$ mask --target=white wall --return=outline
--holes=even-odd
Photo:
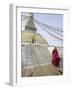
[[[22,89],[31,90],[29,89],[34,90],[34,89],[36,90],[40,90],[38,89],[42,90],[47,89],[47,90],[49,89],[53,90],[51,89],[59,89],[59,90],[63,88],[63,89],[67,89],[67,90],[71,88],[71,84],[69,83],[62,84],[58,85],[60,84],[41,85],[36,85],[38,86],[34,85],[30,85],[32,86],[28,85],[24,86],[24,88],[20,87],[13,87],[12,89],[12,87],[8,85],[9,77],[9,4],[12,3],[23,3],[28,5],[29,4],[33,4],[35,6],[37,4],[41,3],[43,7],[44,3],[46,6],[49,1],[52,5],[56,6],[54,5],[58,5],[67,6],[72,10],[72,2],[71,2],[72,0],[0,0],[0,90],[1,90],[5,89],[3,90],[9,89],[7,90],[14,89]],[[69,58],[69,61],[72,60],[71,58],[72,54],[71,55],[72,51],[71,53],[72,45],[72,39],[71,41],[72,35],[72,28],[71,26],[67,32],[67,38],[65,39],[68,39],[68,47],[67,51],[68,50],[67,52],[70,54],[68,54]],[[71,25],[72,23],[72,12],[71,10],[71,15],[70,20],[71,18]],[[72,66],[71,63],[70,65]],[[71,74],[72,76],[72,73]]]

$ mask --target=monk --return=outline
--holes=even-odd
[[[52,64],[57,67],[59,67],[59,65],[60,59],[56,46],[52,52]]]
[[[56,68],[57,66],[57,70],[62,74],[63,73],[60,67],[59,66],[59,65],[61,58],[60,59],[56,46],[52,52],[52,63]]]

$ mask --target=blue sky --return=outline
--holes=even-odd
[[[45,25],[50,25],[54,27],[59,27],[63,29],[63,15],[61,14],[51,14],[45,13],[47,14],[41,13],[33,13],[33,18],[36,19],[36,20],[41,22],[42,23],[47,24]],[[56,37],[53,37],[46,32],[45,29],[47,28],[43,29],[42,30],[41,26],[34,21],[35,25],[37,29],[37,33],[41,34],[47,41],[49,45],[60,46],[64,45],[63,44],[63,41],[60,40],[55,38]],[[25,26],[25,25],[28,20],[24,20],[24,22],[22,19],[22,25],[23,23],[22,28],[23,30]],[[23,13],[21,14],[29,16],[28,13]],[[64,33],[59,32],[62,34]],[[59,34],[59,33],[58,32],[58,34]]]
[[[61,14],[39,14],[35,13],[37,14],[33,14],[35,19],[36,19],[48,25],[53,25],[51,26],[59,27],[63,28],[63,15]]]

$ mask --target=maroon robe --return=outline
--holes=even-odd
[[[53,65],[58,67],[59,65],[60,59],[57,49],[54,49],[52,52],[52,63]]]

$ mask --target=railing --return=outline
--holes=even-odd
[[[41,43],[36,43],[38,42],[33,43],[29,41],[21,41],[21,44],[22,46],[29,45],[41,46],[46,47],[53,47],[62,48],[64,47],[60,46],[48,45]]]

